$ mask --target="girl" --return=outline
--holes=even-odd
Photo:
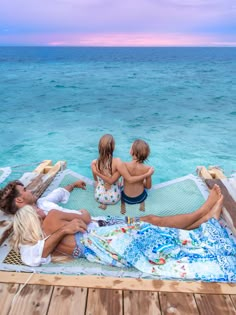
[[[115,142],[113,136],[109,134],[107,134],[100,138],[98,147],[99,155],[98,159],[92,162],[95,163],[96,167],[100,173],[109,177],[115,172],[115,166],[117,158],[113,158],[113,152],[115,148]],[[93,176],[95,180],[95,190],[94,197],[100,204],[99,208],[103,209],[105,210],[108,204],[116,204],[120,200],[121,196],[121,183],[118,178],[112,185],[106,183],[99,177],[93,172]]]

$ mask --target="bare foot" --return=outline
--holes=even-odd
[[[211,210],[208,215],[209,215],[209,218],[214,218],[218,220],[219,220],[222,210],[223,202],[223,200],[224,198],[222,194],[219,200],[218,200]]]
[[[201,213],[200,217],[202,217],[208,214],[209,213],[216,203],[221,197],[222,196],[220,187],[216,184],[215,184],[212,189],[211,189],[208,197],[206,201],[197,211]]]
[[[108,205],[102,204],[100,204],[99,207],[100,209],[105,210],[106,210],[107,206]]]
[[[210,210],[221,197],[222,196],[220,187],[216,184],[214,184],[213,188],[211,190],[207,200],[207,203],[210,208]]]
[[[218,195],[219,196],[223,195],[222,194],[221,191],[221,187],[220,189],[219,185],[215,184],[214,185],[212,189],[214,189]]]

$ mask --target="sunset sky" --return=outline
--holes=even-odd
[[[232,46],[236,46],[236,0],[40,0],[0,0],[0,45],[37,45],[60,46]]]

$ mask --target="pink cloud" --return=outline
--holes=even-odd
[[[236,42],[233,36],[223,36],[207,34],[170,33],[121,33],[91,34],[61,34],[55,33],[46,34],[42,33],[42,34],[9,35],[0,35],[0,42],[7,44],[12,42],[17,44],[32,45],[59,46],[132,46],[236,46]]]

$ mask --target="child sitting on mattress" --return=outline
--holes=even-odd
[[[145,212],[145,206],[144,202],[147,197],[147,193],[146,188],[150,189],[152,185],[151,176],[154,172],[153,168],[144,164],[144,162],[148,157],[150,153],[150,149],[148,144],[144,141],[139,139],[132,144],[131,148],[130,153],[132,157],[132,161],[123,163],[120,159],[114,159],[113,167],[113,171],[110,172],[110,176],[106,176],[106,172],[100,170],[98,162],[92,162],[92,168],[94,176],[100,178],[105,182],[111,185],[115,183],[119,178],[122,175],[124,179],[124,186],[121,192],[121,212],[122,214],[126,213],[126,208],[125,203],[132,204],[140,204],[140,210]]]
[[[121,198],[121,185],[119,181],[120,176],[124,176],[123,177],[126,183],[136,185],[136,184],[144,181],[146,177],[151,176],[154,171],[152,168],[147,168],[145,172],[132,176],[127,169],[126,165],[118,158],[114,158],[113,154],[115,147],[115,141],[112,135],[106,134],[100,138],[98,147],[99,155],[98,159],[92,162],[92,170],[95,181],[95,197],[96,201],[100,203],[100,208],[105,210],[107,205],[117,203]]]

